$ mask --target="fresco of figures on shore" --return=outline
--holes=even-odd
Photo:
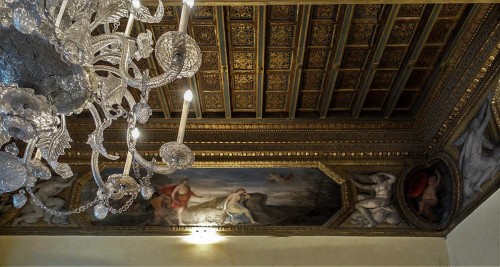
[[[420,219],[427,223],[441,225],[446,224],[449,220],[450,213],[452,209],[453,187],[453,177],[448,167],[442,162],[436,162],[428,168],[419,168],[409,173],[404,182],[404,189],[405,199],[412,212]]]
[[[340,186],[333,180],[318,169],[312,168],[194,168],[168,175],[155,175],[151,180],[155,189],[153,197],[149,200],[137,199],[127,211],[122,214],[109,214],[105,220],[99,220],[94,217],[91,210],[87,212],[86,217],[95,226],[149,226],[156,225],[160,226],[177,225],[252,225],[291,226],[321,226],[331,218],[342,207]],[[95,183],[90,182],[84,185],[80,198],[80,204],[86,203],[93,199],[96,189]],[[108,168],[102,172],[103,177],[116,173],[120,173],[122,169]],[[117,208],[123,206],[128,199],[124,198],[118,203],[112,204]]]

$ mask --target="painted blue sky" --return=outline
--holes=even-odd
[[[267,194],[269,198],[267,204],[272,205],[282,205],[291,204],[291,194],[308,196],[308,192],[304,189],[311,187],[311,184],[317,184],[322,179],[327,179],[327,181],[333,183],[334,181],[319,170],[312,168],[192,168],[184,171],[178,171],[169,176],[175,182],[179,181],[186,177],[190,178],[190,184],[193,191],[205,197],[201,199],[192,198],[194,204],[221,196],[226,196],[231,193],[242,187],[249,193],[257,192]],[[293,176],[290,180],[271,179],[269,175],[273,173],[277,176],[273,177],[286,177],[293,174]]]
[[[314,168],[193,168],[186,170],[180,170],[168,176],[154,176],[153,181],[154,185],[161,186],[179,182],[186,177],[190,179],[189,184],[194,192],[204,197],[200,199],[193,197],[190,201],[190,205],[194,205],[222,196],[226,196],[231,193],[242,187],[249,193],[262,193],[268,195],[268,205],[283,205],[294,204],[292,201],[292,196],[302,196],[305,198],[310,197],[310,193],[306,189],[318,184],[322,178],[324,182],[335,183],[332,179],[319,170]],[[118,169],[115,168],[102,171],[103,179],[112,173],[122,172]],[[285,177],[293,175],[290,179],[280,179],[280,177]],[[274,172],[274,179],[270,178]]]

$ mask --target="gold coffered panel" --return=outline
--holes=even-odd
[[[194,7],[191,17],[189,32],[198,43],[202,51],[203,61],[199,72],[191,79],[175,83],[159,90],[154,110],[164,112],[167,118],[178,116],[180,111],[175,101],[187,87],[196,86],[195,103],[192,108],[197,118],[322,118],[390,118],[394,117],[411,118],[419,113],[418,109],[436,78],[447,51],[457,45],[456,34],[469,24],[460,24],[471,16],[472,5],[458,3],[442,4],[408,3],[404,4],[342,4],[320,5],[238,5],[218,6],[202,5]],[[156,38],[167,31],[176,29],[180,10],[179,6],[165,6],[166,15],[160,24],[145,25]],[[157,69],[155,61],[138,63],[144,68]]]
[[[342,223],[347,223],[349,212],[354,212],[355,190],[348,180],[351,176],[346,170],[373,172],[395,170],[399,171],[415,163],[422,164],[437,151],[450,149],[447,139],[467,123],[466,114],[475,108],[485,94],[483,79],[491,79],[490,69],[498,74],[499,63],[489,42],[499,42],[499,8],[494,5],[458,3],[445,4],[426,1],[373,1],[368,2],[302,1],[261,1],[253,2],[197,1],[190,16],[188,32],[199,44],[203,58],[201,68],[193,78],[177,80],[165,87],[152,90],[148,98],[154,116],[145,124],[140,126],[144,134],[140,137],[137,148],[147,159],[151,159],[166,140],[175,139],[185,89],[190,88],[195,92],[184,140],[196,156],[197,164],[227,167],[257,165],[265,161],[279,161],[279,166],[291,166],[297,162],[307,162],[344,169],[345,191],[350,197]],[[74,141],[64,159],[75,165],[81,165],[92,155],[86,143],[95,123],[83,113],[72,118],[68,129]],[[172,2],[165,2],[165,17],[158,24],[143,24],[137,21],[132,36],[150,29],[155,40],[168,31],[177,30],[181,6],[168,6]],[[118,121],[105,131],[106,147],[111,154],[125,155],[125,123]],[[401,232],[386,228],[367,229],[353,228],[341,234],[377,235],[440,235],[440,232],[428,232],[412,229]],[[163,72],[153,57],[137,63],[142,70],[149,69],[153,77]]]

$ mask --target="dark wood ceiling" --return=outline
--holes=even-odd
[[[193,88],[196,94],[192,111],[195,118],[374,118],[411,118],[417,115],[441,69],[467,28],[477,9],[470,4],[404,4],[398,5],[359,4],[355,5],[280,5],[258,6],[194,6],[188,32],[198,43],[202,50],[203,62],[201,69],[193,78],[180,80],[157,91],[151,98],[153,109],[167,118],[176,117],[182,106],[182,92],[188,88]],[[178,24],[180,7],[166,6],[164,20],[158,24],[136,24],[136,31],[150,30],[156,38],[167,31],[175,30]],[[154,59],[141,65],[157,75],[158,69]]]
[[[455,1],[449,5],[432,1],[386,1],[360,1],[365,3],[345,4],[341,1],[228,1],[206,0],[197,2],[192,11],[188,31],[202,49],[203,61],[200,71],[191,79],[183,79],[153,91],[149,102],[154,112],[148,123],[140,126],[142,133],[137,147],[147,159],[157,156],[159,147],[164,143],[175,139],[182,105],[182,95],[186,89],[193,89],[195,95],[184,141],[195,153],[198,167],[300,166],[313,167],[339,176],[343,200],[342,211],[330,220],[332,232],[323,232],[323,228],[308,232],[314,234],[336,234],[441,235],[452,229],[500,185],[500,178],[479,198],[452,218],[446,229],[421,229],[417,227],[401,229],[377,228],[374,232],[346,227],[347,216],[354,211],[357,190],[347,181],[353,172],[368,173],[382,171],[398,173],[416,164],[428,164],[433,156],[444,150],[455,161],[459,153],[452,142],[465,128],[485,98],[486,92],[500,72],[500,5]],[[77,171],[87,168],[91,148],[85,142],[95,127],[87,113],[69,118],[68,129],[74,142],[62,159],[72,164]],[[155,39],[165,32],[177,29],[180,11],[179,1],[165,1],[165,16],[159,24],[136,23],[132,35],[150,30]],[[104,143],[109,152],[124,157],[126,153],[125,121],[118,121],[106,130]],[[143,233],[143,228],[101,228],[83,218],[71,225],[99,234],[103,230],[126,232],[131,229]],[[152,77],[161,73],[153,57],[138,64],[141,69],[149,69]],[[498,113],[489,128],[492,140],[500,141]],[[80,188],[65,192],[65,196],[74,205]],[[244,233],[269,233],[270,229],[262,227],[261,231],[244,228]],[[156,0],[142,1],[155,11]],[[0,221],[0,225],[12,219],[14,215]],[[16,232],[20,229],[8,228],[7,232]],[[166,230],[150,228],[153,233]],[[125,28],[126,20],[119,28]]]

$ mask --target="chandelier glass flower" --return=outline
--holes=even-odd
[[[146,124],[152,112],[148,102],[150,90],[167,84],[176,79],[194,76],[201,64],[201,52],[195,41],[186,33],[189,13],[194,1],[184,1],[178,31],[167,32],[158,38],[154,49],[151,31],[141,33],[135,38],[129,37],[135,19],[145,23],[159,23],[163,16],[164,8],[160,0],[154,15],[137,0],[50,0],[46,1],[16,0],[0,0],[0,144],[4,145],[12,139],[26,142],[26,148],[22,157],[14,143],[5,145],[4,151],[0,151],[0,163],[3,170],[0,174],[0,193],[18,191],[13,198],[14,206],[21,208],[27,200],[25,190],[32,198],[32,202],[51,214],[59,216],[79,213],[93,206],[95,216],[101,220],[109,213],[120,213],[127,209],[139,194],[148,200],[154,192],[150,180],[153,173],[167,174],[190,167],[194,161],[194,155],[183,142],[186,121],[192,96],[190,91],[186,92],[177,141],[165,143],[160,149],[159,154],[162,158],[162,164],[144,159],[136,150],[137,129],[135,124]],[[31,189],[37,181],[49,179],[52,171],[67,179],[73,175],[69,164],[57,162],[72,141],[66,127],[66,117],[79,113],[87,109],[93,116],[96,128],[89,136],[87,142],[92,149],[91,162],[92,174],[98,186],[97,197],[86,205],[70,211],[58,211],[49,209],[34,195]],[[99,156],[118,161],[118,156],[109,154],[103,145],[105,129],[120,117],[127,121],[127,141],[128,153],[123,173],[112,175],[103,180],[98,168]],[[150,77],[148,70],[142,72],[135,63],[139,60],[150,57],[152,52],[163,71],[160,76]],[[125,205],[118,209],[113,209],[108,201],[121,199],[126,196],[130,196]],[[117,32],[120,19],[129,17],[125,32]],[[136,102],[128,88],[134,88],[140,90],[140,99]],[[142,178],[139,168],[147,169],[147,175]],[[129,171],[133,167],[133,178]]]

